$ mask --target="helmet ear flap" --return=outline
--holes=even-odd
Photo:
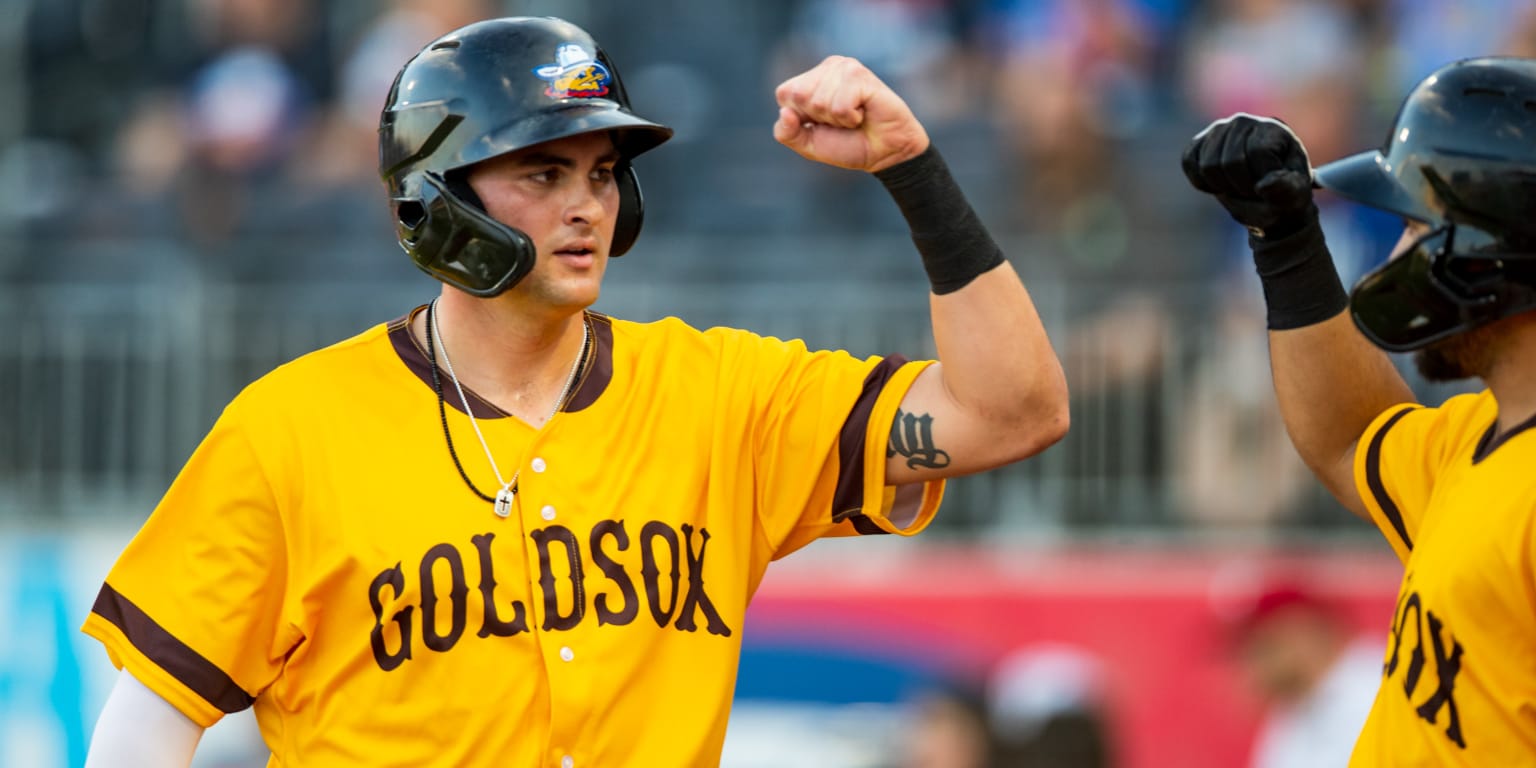
[[[622,160],[615,168],[615,180],[618,187],[620,201],[610,253],[611,258],[621,256],[629,250],[638,238],[643,223],[644,213],[644,203],[638,179],[629,160]]]
[[[498,295],[514,285],[533,268],[537,251],[525,233],[500,223],[476,206],[466,202],[456,194],[455,185],[435,172],[419,171],[409,174],[404,185],[405,194],[392,200],[399,243],[418,268],[437,279],[475,296],[490,297]]]

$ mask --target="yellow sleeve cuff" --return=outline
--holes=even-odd
[[[901,486],[891,486],[886,483],[886,467],[891,425],[898,409],[914,381],[933,361],[908,362],[897,370],[886,383],[877,399],[866,426],[863,486],[865,503],[861,513],[885,532],[909,537],[921,532],[931,523],[941,504],[945,483],[942,479]]]

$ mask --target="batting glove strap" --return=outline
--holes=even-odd
[[[935,147],[931,145],[924,153],[875,174],[896,202],[906,220],[935,294],[942,295],[962,289],[980,275],[1005,262],[1003,253],[972,208]]]
[[[1288,330],[1312,325],[1335,317],[1348,307],[1348,298],[1327,247],[1322,229],[1315,214],[1301,229],[1284,237],[1268,239],[1250,235],[1249,242],[1266,299],[1268,328],[1272,330]]]

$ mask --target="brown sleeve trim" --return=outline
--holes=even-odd
[[[853,405],[840,431],[838,450],[838,478],[832,504],[832,522],[852,521],[855,530],[867,535],[886,532],[860,512],[865,504],[863,483],[866,440],[869,418],[886,383],[908,360],[900,355],[890,355],[876,365],[865,378],[860,395]]]
[[[120,629],[132,645],[153,662],[211,704],[226,713],[233,713],[249,708],[255,699],[243,690],[222,670],[165,630],[133,603],[107,584],[103,584],[91,611]]]
[[[1389,418],[1373,436],[1369,445],[1365,461],[1365,474],[1368,487],[1373,497],[1409,552],[1413,549],[1413,543],[1406,529],[1406,525],[1400,510],[1390,496],[1382,479],[1380,469],[1381,452],[1386,434],[1399,420],[1415,408],[1405,408]]]

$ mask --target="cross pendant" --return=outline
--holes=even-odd
[[[497,516],[504,518],[509,517],[513,500],[516,492],[509,488],[502,488],[497,494],[494,506],[494,511]]]

